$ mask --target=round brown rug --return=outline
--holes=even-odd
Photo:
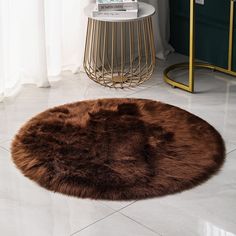
[[[206,180],[219,169],[224,160],[225,152],[224,143],[220,135],[213,127],[203,120],[179,108],[151,100],[135,99],[103,99],[99,100],[84,101],[65,105],[50,109],[31,119],[17,134],[12,145],[12,156],[15,163],[25,175],[47,189],[58,192],[83,198],[119,200],[141,199],[165,195],[182,191],[195,186]]]

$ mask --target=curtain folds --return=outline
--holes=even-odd
[[[143,0],[143,2],[149,3],[153,5],[156,9],[156,13],[153,17],[153,23],[155,39],[155,45],[157,54],[157,58],[164,60],[170,52],[173,52],[174,50],[169,43],[170,33],[169,11],[169,1],[167,0]]]
[[[87,20],[84,14],[84,8],[91,2],[95,2],[95,0],[82,0],[84,1],[73,0],[0,0],[0,101],[7,97],[12,95],[18,91],[21,85],[26,83],[35,84],[40,87],[50,87],[50,80],[55,80],[63,70],[79,71],[82,65]],[[147,0],[143,2],[152,3],[157,9],[157,13],[154,17],[154,26],[156,39],[157,57],[163,60],[172,49],[168,43],[169,33],[169,29],[168,0]]]

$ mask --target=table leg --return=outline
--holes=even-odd
[[[231,0],[230,13],[230,22],[229,39],[229,44],[228,61],[228,70],[231,71],[232,71],[233,55],[233,46],[234,30],[234,12],[235,0]]]
[[[194,81],[195,63],[195,0],[190,0],[190,27],[189,44],[189,90],[190,92],[194,92]]]

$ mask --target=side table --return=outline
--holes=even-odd
[[[116,18],[102,17],[96,18],[92,17],[92,12],[95,7],[95,4],[90,4],[85,10],[88,20],[84,59],[84,69],[90,79],[104,86],[114,88],[123,88],[137,86],[150,78],[155,67],[155,54],[154,38],[152,22],[152,16],[155,12],[155,9],[152,5],[140,2],[139,5],[139,17],[135,18]]]
[[[206,63],[200,62],[196,62],[195,57],[195,11],[196,5],[195,0],[190,0],[190,18],[189,51],[189,62],[185,63],[181,63],[172,65],[164,70],[164,78],[165,82],[177,88],[193,93],[194,91],[195,73],[195,69],[202,68],[210,69],[216,71],[224,73],[229,75],[236,76],[236,71],[234,71],[232,66],[233,60],[233,51],[235,44],[235,40],[233,35],[235,28],[235,4],[236,0],[230,0],[230,5],[229,28],[229,35],[228,58],[228,64],[227,68],[224,68]],[[170,73],[177,69],[188,69],[189,71],[188,83],[186,84],[178,82],[171,78]]]

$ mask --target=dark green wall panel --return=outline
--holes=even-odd
[[[229,24],[230,2],[229,0],[206,0],[204,6],[196,5],[196,56],[197,58],[222,67],[227,68],[228,58]],[[189,0],[170,0],[171,26],[171,42],[177,52],[188,55],[189,51]],[[236,58],[234,58],[234,66],[236,69]],[[236,51],[236,44],[234,50],[234,56]],[[235,31],[235,40],[236,38],[236,29]]]

